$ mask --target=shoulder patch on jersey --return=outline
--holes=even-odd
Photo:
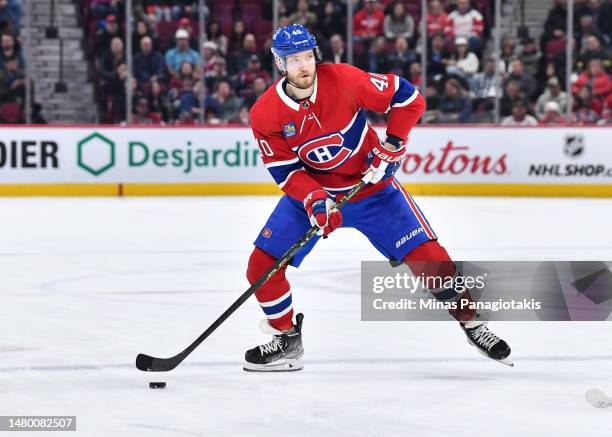
[[[296,127],[294,122],[290,122],[290,123],[283,125],[283,134],[285,138],[294,137],[297,133]]]

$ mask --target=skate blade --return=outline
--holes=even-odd
[[[501,360],[493,359],[493,360],[505,365],[509,366],[510,367],[514,367],[514,363],[510,360],[506,358]]]
[[[255,364],[246,362],[243,366],[243,370],[249,372],[289,372],[298,371],[303,369],[303,363],[298,359],[286,359],[281,362],[277,362],[268,364]]]
[[[502,359],[496,359],[489,356],[484,352],[482,351],[468,338],[468,343],[476,349],[479,353],[487,358],[505,365],[510,367],[514,367],[514,363],[509,359],[508,358]]]

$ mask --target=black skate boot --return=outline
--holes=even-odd
[[[461,322],[460,324],[466,335],[469,343],[473,345],[479,352],[488,357],[509,366],[515,366],[512,362],[506,358],[512,353],[510,348],[506,342],[498,337],[488,329],[486,321],[473,320],[466,322]]]
[[[296,323],[291,330],[284,332],[278,331],[273,328],[264,320],[266,326],[261,331],[273,333],[273,338],[271,342],[254,348],[249,350],[245,353],[245,363],[243,367],[245,371],[264,372],[272,372],[295,371],[303,369],[303,365],[300,359],[303,355],[304,351],[302,344],[301,331],[303,318],[303,314],[300,313],[296,315]]]

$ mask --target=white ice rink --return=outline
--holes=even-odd
[[[484,358],[468,345],[456,323],[360,322],[359,261],[382,259],[355,230],[339,230],[320,243],[299,269],[289,269],[296,309],[304,312],[305,369],[301,372],[278,374],[243,373],[241,363],[245,349],[270,340],[257,330],[262,314],[253,297],[176,369],[168,374],[146,374],[133,367],[138,352],[161,356],[173,355],[193,341],[248,285],[244,273],[252,242],[278,199],[271,197],[202,198],[0,199],[0,415],[76,415],[78,436],[445,436],[587,437],[612,436],[612,409],[596,410],[584,401],[584,391],[593,386],[612,394],[612,325],[608,323],[491,323],[492,329],[510,343],[516,367],[510,368]],[[416,198],[451,255],[459,260],[612,260],[612,204],[611,200],[420,197]],[[148,381],[167,381],[167,390],[149,390]]]

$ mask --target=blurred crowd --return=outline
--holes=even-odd
[[[495,93],[501,88],[499,115],[503,125],[561,124],[568,122],[587,124],[609,123],[612,104],[611,59],[612,6],[609,0],[577,0],[575,7],[572,84],[573,104],[571,120],[566,120],[568,97],[565,91],[566,35],[566,0],[552,0],[542,37],[537,41],[528,36],[503,38],[499,66],[491,56],[492,0],[429,0],[426,35],[420,35],[421,0],[360,0],[356,4],[353,20],[354,36],[354,65],[376,74],[390,72],[402,75],[420,87],[423,67],[421,44],[423,38],[427,40],[426,87],[427,111],[422,120],[428,123],[472,123],[493,122]],[[273,81],[273,60],[270,52],[272,29],[272,0],[253,0],[207,1],[204,12],[206,41],[201,49],[198,45],[199,16],[196,0],[134,0],[132,44],[133,64],[133,122],[143,124],[191,124],[197,122],[202,106],[206,122],[211,124],[228,123],[248,124],[248,110]],[[124,0],[85,0],[84,16],[88,31],[88,45],[102,122],[117,123],[124,121],[127,77]],[[342,0],[279,0],[280,27],[295,22],[305,25],[317,36],[325,62],[346,62],[346,2]],[[19,0],[0,0],[0,12],[3,4],[15,4]],[[382,115],[370,114],[374,122],[383,121]]]
[[[0,0],[0,123],[18,123],[23,122],[23,103],[25,99],[25,64],[20,44],[17,38],[19,33],[21,17],[21,5],[19,0]]]

